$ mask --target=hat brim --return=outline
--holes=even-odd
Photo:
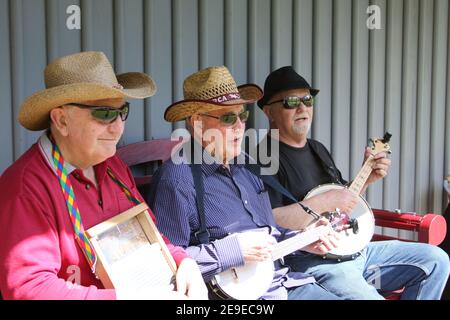
[[[86,82],[63,85],[39,91],[28,97],[23,103],[20,110],[18,118],[21,125],[30,130],[35,131],[43,130],[48,128],[50,124],[49,112],[53,109],[66,104],[88,101],[120,98],[143,99],[154,95],[156,91],[156,86],[152,78],[143,73],[132,72],[123,74],[116,76],[119,84],[122,85],[123,89],[119,89],[96,83],[90,83]]]
[[[251,84],[238,86],[238,89],[241,99],[224,102],[223,103],[200,100],[188,99],[177,102],[169,106],[166,110],[164,115],[164,119],[169,122],[175,122],[184,120],[197,113],[202,113],[226,108],[233,106],[253,103],[257,101],[263,96],[263,92],[257,85]]]

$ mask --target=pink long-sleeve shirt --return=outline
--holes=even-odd
[[[0,178],[0,291],[4,299],[116,299],[116,294],[114,289],[104,289],[101,283],[92,272],[74,236],[73,228],[57,175],[51,165],[51,144],[45,134],[26,153],[4,172]],[[119,179],[124,182],[135,196],[142,201],[129,169],[118,157],[115,156],[94,167],[98,185],[98,189],[83,175],[82,171],[67,164],[68,173],[71,180],[85,230],[130,208],[134,205],[126,196],[122,190],[107,174],[106,170],[109,166]],[[182,248],[173,246],[163,237],[178,266],[187,255]],[[153,214],[149,211],[153,220]]]

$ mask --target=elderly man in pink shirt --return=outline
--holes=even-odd
[[[176,279],[176,290],[164,292],[150,288],[146,290],[105,289],[92,271],[95,261],[90,254],[90,244],[84,231],[144,201],[136,188],[130,169],[115,154],[117,144],[124,130],[124,123],[129,113],[129,104],[124,98],[143,99],[151,96],[157,91],[153,80],[145,74],[135,72],[116,75],[106,56],[100,52],[84,52],[60,58],[46,67],[45,72],[46,89],[38,92],[27,98],[20,109],[19,120],[24,127],[32,131],[45,130],[37,142],[9,168],[2,175],[0,179],[0,269],[0,291],[4,299],[152,299],[207,298],[207,290],[197,266],[182,248],[171,245],[168,239],[164,239],[178,267]],[[78,281],[74,281],[74,271],[78,273]]]

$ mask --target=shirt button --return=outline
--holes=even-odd
[[[101,207],[103,203],[102,200],[98,200],[98,203]]]
[[[247,199],[246,201],[245,199],[244,204],[246,204],[247,206],[248,202]]]
[[[91,186],[89,185],[91,184],[86,184],[86,189],[89,190]]]

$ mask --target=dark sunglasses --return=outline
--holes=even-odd
[[[88,109],[92,110],[91,114],[94,118],[100,122],[107,124],[114,122],[118,117],[120,115],[122,121],[126,121],[129,114],[129,102],[125,102],[120,108],[116,108],[104,106],[92,106],[75,103],[71,103],[67,105],[72,105],[81,108]]]
[[[249,111],[247,110],[238,114],[234,113],[229,113],[219,116],[215,116],[203,113],[201,115],[217,119],[223,124],[227,126],[229,126],[234,125],[237,121],[238,117],[241,121],[242,122],[246,122],[248,119],[249,115]]]
[[[298,108],[303,104],[307,107],[312,107],[314,102],[314,97],[311,95],[307,95],[303,97],[294,96],[290,96],[283,98],[285,99],[275,101],[268,104],[269,105],[270,105],[281,102],[283,103],[283,107],[287,109],[294,109]]]

